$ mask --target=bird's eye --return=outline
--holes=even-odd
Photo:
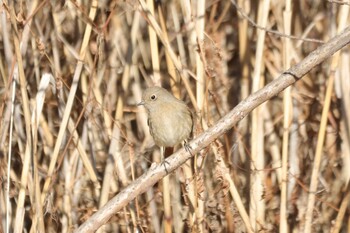
[[[157,98],[155,94],[154,94],[150,96],[151,101],[152,100],[156,100]]]

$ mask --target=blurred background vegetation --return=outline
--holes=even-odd
[[[146,171],[153,162],[160,162],[159,151],[149,134],[144,109],[136,107],[145,88],[154,85],[161,85],[186,102],[197,116],[194,137],[212,125],[251,93],[261,88],[339,32],[349,23],[349,3],[344,1],[285,0],[177,1],[97,1],[79,0],[63,1],[1,1],[0,50],[0,117],[0,172],[1,176],[0,205],[0,232],[64,232],[72,232],[117,193]],[[169,175],[170,217],[164,217],[164,185],[161,181],[113,216],[99,232],[247,232],[251,229],[264,232],[348,232],[350,226],[348,181],[350,176],[350,72],[349,49],[345,48],[337,55],[315,68],[296,84],[256,109],[235,127],[175,172]],[[230,193],[230,185],[224,177],[228,173],[235,184],[250,220],[250,227],[244,222]],[[217,161],[224,161],[225,167],[220,166]]]

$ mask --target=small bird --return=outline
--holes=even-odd
[[[186,150],[190,150],[186,145],[186,139],[189,138],[192,131],[193,123],[192,115],[186,104],[182,101],[176,98],[164,88],[154,86],[146,89],[142,96],[142,101],[137,105],[142,105],[146,108],[148,116],[148,122],[150,133],[154,139],[156,145],[163,147],[173,147],[178,144],[184,142]]]

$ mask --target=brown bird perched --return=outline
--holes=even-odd
[[[176,98],[164,88],[159,87],[155,87],[151,87],[145,90],[142,96],[142,101],[137,105],[142,105],[146,108],[148,116],[148,122],[150,133],[154,139],[156,145],[163,147],[172,147],[180,143],[185,142],[185,147],[187,151],[190,148],[186,146],[186,139],[189,138],[192,131],[193,123],[191,112],[184,102]]]

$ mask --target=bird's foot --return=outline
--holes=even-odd
[[[161,165],[163,165],[165,169],[167,176],[169,173],[167,169],[166,165],[170,165],[169,162],[164,159],[161,163]]]
[[[193,156],[192,149],[188,143],[186,142],[188,141],[184,141],[184,147],[187,152],[190,153],[191,156]]]

